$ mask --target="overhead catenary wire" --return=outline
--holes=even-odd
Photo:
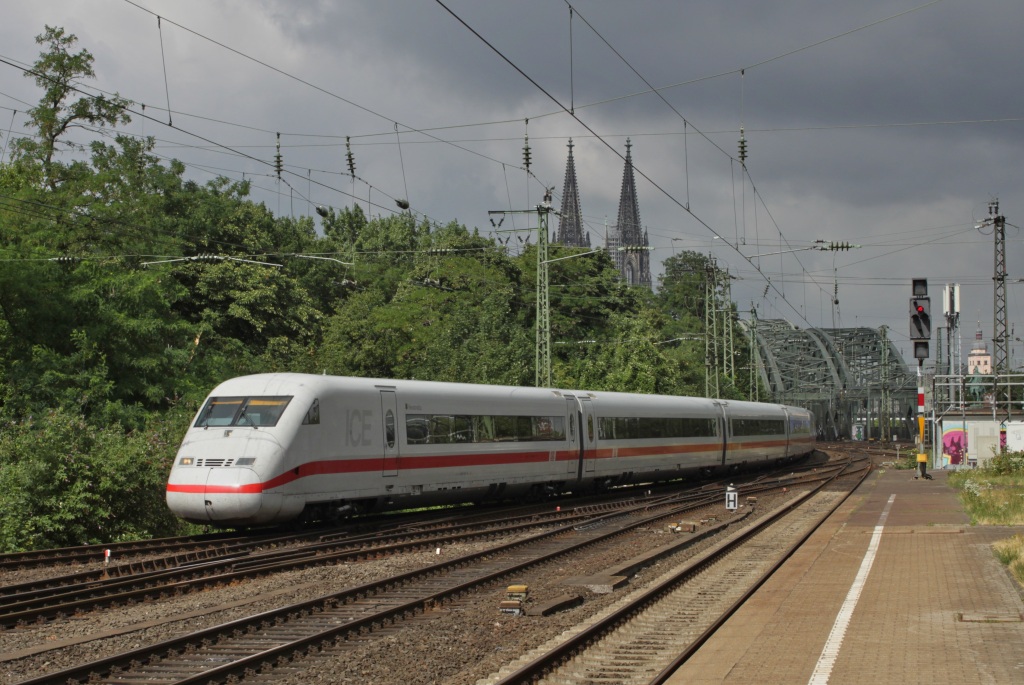
[[[553,102],[560,107],[568,114],[568,108],[534,79],[526,73],[495,46],[446,5],[442,0],[434,0],[447,12],[510,66]],[[732,245],[722,236],[705,220],[684,204],[634,164],[633,171],[642,177],[669,200],[683,210],[716,236],[723,240],[727,245]],[[614,154],[625,162],[625,157],[576,114],[569,115],[594,136]],[[810,323],[799,309],[786,299],[783,293],[772,284],[773,288],[793,311],[798,316],[810,326]],[[748,259],[747,261],[756,269],[761,270]]]
[[[847,35],[852,32],[856,30],[860,30],[860,28],[864,28],[867,26],[875,25],[891,18],[895,18],[896,16],[900,16],[906,13],[900,13],[891,17],[868,24],[863,27],[860,27],[843,33],[838,36],[834,36],[821,41],[818,41],[808,46],[784,53],[783,55],[779,55],[769,59],[759,62],[754,65],[755,66],[766,63],[787,55],[792,54],[808,47],[812,47],[816,45],[819,45],[835,38],[843,35]],[[196,35],[201,37],[204,39],[209,40],[219,45],[221,45],[227,49],[231,49],[235,53],[240,54],[248,59],[252,59],[257,62],[266,65],[264,66],[269,66],[262,62],[240,52],[239,51],[228,48],[221,43],[212,39],[208,38],[197,32],[193,30],[186,27],[181,27],[184,29],[191,32]],[[440,130],[446,127],[437,127],[433,129],[420,129],[421,131],[434,130]],[[687,200],[685,205],[688,209],[689,206],[689,197],[687,191]],[[134,3],[128,2],[136,7],[145,11],[149,11],[140,7]],[[438,138],[435,142],[441,142],[447,144],[448,141],[444,141]],[[293,77],[289,74],[287,74],[281,70],[274,68],[280,73],[284,73],[290,77]],[[684,128],[688,127],[684,120]],[[383,135],[381,134],[372,134],[375,135]],[[688,176],[688,168],[687,170],[687,178]],[[372,111],[371,109],[367,111]],[[688,178],[687,183],[688,185]],[[469,124],[472,125],[474,124]],[[685,142],[685,137],[684,140]]]
[[[398,140],[399,148],[399,157],[401,153],[400,148],[400,139]],[[687,124],[684,119],[684,129],[687,125]],[[170,106],[169,106],[168,107],[168,113],[170,110]],[[684,135],[684,140],[685,142],[686,138]],[[758,214],[755,214],[755,218],[757,215]],[[407,197],[408,195],[408,190],[407,192]],[[687,201],[687,206],[688,204],[688,199]],[[144,123],[144,118],[143,121]],[[435,142],[437,141],[432,141]],[[862,260],[865,261],[867,260]],[[169,104],[168,102],[168,106]],[[166,76],[165,77],[166,79]],[[143,111],[144,113],[144,110]],[[307,175],[308,177],[308,174]]]
[[[912,9],[889,16],[884,18],[844,32],[810,44],[805,46],[800,47],[772,57],[753,64],[743,68],[741,68],[741,75],[743,72],[743,70],[763,65],[781,58],[810,48],[841,37],[863,29],[868,27],[877,25],[883,22],[897,17],[902,16],[912,11],[915,11],[931,5],[942,0],[933,0],[933,1]],[[570,107],[568,111],[572,114],[576,113],[575,112],[575,108],[574,97]],[[568,0],[566,2],[570,9],[570,21],[571,21],[574,9],[571,4],[568,3]],[[654,88],[645,79],[645,83],[652,90],[647,92],[656,92],[659,90]],[[687,196],[687,200],[684,207],[689,212],[689,199]],[[724,75],[728,73],[735,73],[735,70],[731,72],[724,72],[715,76]],[[686,127],[688,122],[687,123],[684,117],[684,127]],[[586,19],[580,15],[581,19],[586,22]],[[613,47],[605,41],[609,46],[614,51]],[[634,70],[635,74],[636,72],[639,77],[639,73]],[[198,35],[202,35],[195,32],[192,32]],[[763,203],[763,198],[761,198],[761,202]],[[136,4],[130,2],[128,4]],[[659,97],[662,97],[659,92]],[[444,7],[443,3],[440,4]],[[446,6],[445,9],[449,9]],[[615,54],[618,54],[617,50]],[[745,156],[741,154],[741,157]],[[687,176],[688,174],[688,168],[687,170]],[[740,161],[745,161],[744,159]],[[652,180],[648,178],[649,181]],[[575,13],[578,14],[578,11]],[[224,45],[219,43],[217,44]],[[744,216],[745,218],[745,211]],[[742,131],[742,125],[741,128]],[[745,183],[744,186],[745,189]],[[781,229],[780,232],[781,235]]]
[[[689,204],[689,199],[687,196],[687,200],[686,205],[688,208]],[[687,123],[684,119],[684,128],[688,127],[687,126]],[[574,110],[575,110],[575,107],[573,106],[569,109]],[[820,43],[825,41],[819,41],[819,45]],[[170,109],[170,107],[168,107],[168,112]],[[684,138],[684,142],[686,140],[685,136]],[[399,139],[399,146],[401,142]],[[571,5],[570,7],[570,12],[571,10]],[[165,83],[166,81],[166,76],[165,78]],[[401,153],[401,148],[400,150],[400,155]],[[793,54],[791,53],[786,53],[789,54]],[[134,4],[133,2],[132,4]],[[929,4],[931,4],[930,2]],[[848,31],[847,33],[849,33]],[[443,142],[442,140],[441,142]],[[404,170],[403,171],[404,173]],[[756,214],[755,215],[756,217]]]
[[[681,82],[657,87],[658,92],[738,73],[742,69],[753,69],[858,32],[924,9],[943,0],[931,1],[819,40],[789,50],[744,66]],[[163,17],[169,23],[198,37],[272,70],[288,78],[296,80],[342,101],[347,101],[343,97],[277,68],[188,27]],[[406,127],[411,131],[427,134],[438,131],[513,123],[519,119],[506,119],[419,128]],[[648,94],[655,89],[626,94],[609,99],[581,105],[572,109],[592,107]],[[191,116],[215,122],[267,132],[273,131],[182,112],[174,112],[183,116]],[[938,122],[947,124],[964,123],[986,123],[990,121],[1020,121],[1024,118]],[[353,102],[348,103],[384,120],[391,120],[371,109]],[[298,136],[331,137],[330,135],[283,131],[287,136]],[[130,0],[124,0],[127,4],[154,16],[159,16],[154,12]],[[560,110],[530,115],[535,119],[562,114]],[[391,132],[382,132],[366,136],[386,136]],[[930,125],[928,121],[906,125]],[[439,139],[435,142],[445,143],[450,142]],[[801,128],[777,130],[806,130]],[[624,133],[623,136],[640,134]],[[818,127],[807,127],[812,130]]]
[[[381,119],[390,123],[395,123],[412,132],[420,133],[437,141],[454,147],[468,153],[496,162],[499,161],[473,150],[445,140],[434,135],[428,131],[421,130],[394,119],[318,85],[238,50],[220,41],[214,39],[186,26],[163,17],[164,21],[201,39],[214,44],[221,48],[314,90]],[[156,16],[154,12],[130,0],[122,0],[126,3],[142,11]]]
[[[934,0],[924,4],[782,53],[739,68],[725,71],[684,82],[661,86],[655,89],[628,94],[611,99],[580,105],[579,108],[592,107],[623,99],[644,95],[656,90],[661,91],[737,73],[743,69],[751,69],[803,51],[925,8],[942,1]],[[1024,117],[944,121],[934,122],[910,122],[886,124],[858,124],[815,127],[804,127],[756,129],[761,132],[776,131],[829,130],[836,128],[864,128],[898,126],[918,126],[1008,122],[1023,121]],[[299,78],[206,36],[201,33],[163,17],[166,21],[190,33],[243,57],[344,101],[343,97],[312,84],[306,83]],[[427,134],[436,131],[514,123],[517,119],[503,119],[414,129],[408,126],[410,131]],[[188,116],[237,127],[266,132],[275,132],[270,130],[183,112],[174,112],[182,116]],[[307,136],[324,138],[339,137],[328,134],[312,134],[304,132],[282,132],[292,137]],[[531,115],[534,119],[561,114],[562,109],[550,112]],[[155,16],[160,15],[129,0],[124,0],[130,5]],[[383,119],[389,119],[372,110],[353,103],[349,103]],[[391,135],[382,131],[355,137],[369,137]],[[467,141],[450,141],[436,138],[433,142],[447,144]],[[646,134],[628,131],[620,136],[635,136]],[[725,131],[712,131],[711,133],[722,133]]]
[[[587,25],[602,41],[625,65],[653,91],[671,110],[677,116],[683,121],[685,128],[689,122],[661,93],[658,89],[653,88],[649,81],[636,69],[614,48],[609,41],[608,41],[581,15],[580,17]],[[741,81],[741,101],[740,144],[739,154],[741,165],[741,180],[744,176],[749,178],[749,171],[746,166],[746,149],[745,140],[743,136],[743,111],[742,91],[743,77],[745,74],[745,69],[740,69]],[[723,154],[727,156],[730,160],[730,166],[734,158],[723,149],[712,141],[705,135],[702,132],[701,135]],[[742,200],[744,235],[745,238],[745,222],[746,218],[745,201],[745,181],[742,185],[742,190],[743,196]],[[739,253],[738,247],[740,243],[739,236],[739,227],[740,223],[736,221],[736,229],[737,235],[736,242],[732,247]],[[687,201],[683,207],[685,211],[694,214],[690,211],[689,198],[687,196]],[[782,234],[781,228],[772,218],[773,222],[778,230],[781,238]],[[753,182],[753,178],[750,178],[752,187],[756,195],[756,187]],[[798,264],[806,271],[798,257],[797,259]],[[822,285],[818,284],[819,290],[825,291]],[[767,211],[767,207],[762,196],[761,200]],[[679,202],[675,198],[671,198],[678,206]],[[568,0],[564,0],[568,6],[572,6]],[[798,314],[806,321],[801,312],[797,311]],[[780,294],[785,302],[785,296],[780,291]],[[642,175],[649,181],[651,180],[641,172]],[[735,197],[735,181],[733,185],[734,191],[734,199]],[[735,217],[735,199],[734,201],[734,219]],[[701,221],[703,223],[710,229],[705,222]],[[728,244],[723,237],[722,240]],[[755,205],[755,214],[756,212],[756,203]],[[688,186],[688,178],[687,180],[687,188]]]
[[[157,22],[161,54],[163,69],[163,73],[165,85],[165,91],[167,103],[168,125],[173,125],[171,105],[169,95],[169,83],[167,73],[167,65],[164,47],[163,33],[162,30],[161,17],[157,15]]]
[[[12,110],[12,114],[11,121],[8,128],[7,135],[4,140],[2,152],[0,152],[0,163],[5,159],[8,145],[11,137],[11,133],[13,129],[14,121],[17,114],[17,109]]]
[[[408,186],[405,171],[404,158],[402,152],[400,135],[397,121],[394,125],[397,145],[398,149],[401,168],[403,184],[405,195],[404,199],[407,204],[409,200]]]
[[[208,144],[214,148],[254,162],[275,172],[278,166],[276,157],[270,161],[245,153],[234,146],[230,146],[194,132],[162,121],[141,111],[134,109],[129,104],[121,109],[132,116],[150,120],[173,130],[195,138]],[[0,62],[36,76],[46,77],[33,69],[23,66],[0,56]],[[356,200],[359,198],[340,189],[329,186],[318,181],[312,181],[317,185],[334,192],[349,196]],[[87,91],[82,86],[70,85],[69,88],[75,92],[90,98],[98,97]],[[395,207],[375,204],[370,201],[370,205],[392,213],[396,212]],[[280,167],[280,172],[299,175],[282,163]],[[380,192],[393,201],[397,199],[377,188]]]
[[[282,70],[271,67],[267,63],[255,58],[251,56],[229,47],[222,43],[209,38],[193,30],[188,29],[182,26],[181,28],[202,38],[210,41],[226,49],[228,49],[247,58],[255,61],[261,65],[281,74],[297,80],[305,84],[315,88],[320,91],[327,93],[342,100],[350,103],[360,108],[377,116],[382,116],[366,108],[362,108],[362,106],[354,103],[336,94],[314,85],[309,83]],[[891,18],[902,15],[909,12],[901,12],[901,13],[893,15],[869,24],[858,28],[833,37],[827,38],[823,40],[814,43],[808,46],[789,51],[780,55],[777,55],[771,58],[756,63],[752,68],[754,67],[763,65],[769,61],[780,58],[789,54],[793,54],[807,48],[812,47],[845,35],[849,35],[849,34],[869,26],[875,26],[882,23]],[[688,164],[686,169],[687,179],[687,198],[686,202],[683,206],[686,211],[689,211],[689,207],[690,205],[689,201],[688,182]],[[145,11],[149,11],[151,10],[146,10],[130,0],[126,0],[127,3]],[[570,114],[574,113],[574,105],[569,108]],[[607,41],[603,41],[608,45],[608,47],[614,51],[614,49]],[[581,19],[582,18],[586,24],[587,22],[586,18],[581,15]],[[566,4],[572,9],[571,3],[570,5],[567,0],[566,0]],[[649,83],[644,79],[645,84],[651,87]],[[664,97],[658,93],[658,96],[664,100]],[[684,117],[684,128],[686,125],[686,121]],[[541,183],[546,187],[547,187],[547,183]],[[639,77],[639,73],[634,70],[635,74],[636,72]],[[595,30],[595,32],[600,38],[600,36]],[[936,2],[941,0],[933,0]],[[602,41],[605,40],[601,36]],[[623,57],[621,54],[617,56]],[[444,6],[441,2],[442,8]],[[929,4],[935,4],[934,3],[927,3]],[[927,6],[926,4],[921,7]],[[618,55],[617,51],[614,52]],[[622,59],[626,62],[625,58]],[[712,144],[715,144],[712,140]],[[399,149],[399,155],[400,153],[400,147]],[[527,176],[529,173],[527,170]],[[650,181],[649,177],[647,181]],[[407,197],[408,195],[408,189],[407,191]],[[667,105],[669,103],[666,101]],[[632,66],[629,67],[632,69]],[[563,108],[564,111],[564,105]]]

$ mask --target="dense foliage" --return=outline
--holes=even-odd
[[[248,198],[248,184],[221,179],[202,185],[187,179],[183,164],[163,162],[153,154],[153,141],[119,134],[110,129],[128,120],[125,99],[87,96],[76,85],[93,76],[92,56],[61,29],[48,27],[37,41],[45,48],[29,75],[43,91],[27,122],[35,136],[8,141],[12,156],[0,162],[0,552],[172,534],[183,529],[163,505],[163,486],[179,440],[200,400],[218,382],[239,374],[283,370],[365,376],[527,385],[534,382],[536,252],[511,255],[498,243],[458,224],[418,223],[409,212],[369,221],[358,207],[328,211],[318,232],[313,219],[280,217]],[[704,316],[708,279],[717,272],[702,255],[688,254],[668,260],[658,294],[624,286],[607,255],[600,253],[556,262],[550,279],[554,382],[557,386],[672,394],[704,394],[706,378]],[[722,396],[747,397],[743,382],[721,378]],[[87,147],[71,145],[70,131],[102,131]],[[552,257],[570,255],[566,248],[552,246]]]

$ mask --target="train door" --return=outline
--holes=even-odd
[[[785,419],[784,432],[785,430],[785,451],[784,456],[789,456],[793,454],[793,437],[792,433],[793,425],[793,418],[788,408],[784,406],[783,411]]]
[[[382,476],[396,476],[398,472],[399,450],[397,423],[397,398],[394,390],[381,390],[380,394],[383,435],[383,453]]]
[[[567,471],[565,475],[578,476],[582,472],[583,450],[583,443],[582,434],[583,428],[582,413],[577,399],[572,396],[566,396],[567,404],[566,408],[567,428],[567,435],[570,453],[575,456],[566,460]]]
[[[590,473],[594,472],[596,467],[597,447],[597,427],[592,402],[590,398],[581,397],[580,402],[582,409],[582,421],[583,425],[581,435],[583,446],[583,473]]]
[[[726,411],[726,403],[720,402],[714,402],[718,410],[719,415],[717,420],[719,424],[721,435],[721,455],[720,464],[724,466],[727,458],[731,436],[729,435],[730,425]]]

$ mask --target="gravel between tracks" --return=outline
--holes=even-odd
[[[614,544],[576,554],[473,593],[379,634],[295,663],[292,668],[278,669],[266,681],[284,685],[361,683],[414,685],[442,683],[473,684],[521,654],[578,625],[620,598],[622,593],[596,594],[583,587],[565,584],[570,578],[586,576],[668,543],[673,535],[664,527],[649,527],[618,538]],[[70,640],[93,639],[24,658],[0,662],[0,683],[16,682],[275,608],[436,563],[439,557],[433,552],[416,552],[382,559],[289,572],[159,601],[138,604],[33,626],[0,632],[0,654]],[[530,585],[528,608],[570,592],[584,596],[583,606],[547,617],[504,615],[497,611],[506,586],[512,582]],[[441,553],[448,558],[489,548],[497,542],[480,542],[446,546]],[[793,497],[793,492],[760,496],[758,515]],[[631,588],[659,574],[658,567],[642,572],[631,581]],[[713,543],[707,540],[689,548],[674,559],[689,557]],[[207,614],[201,612],[232,603],[239,605]],[[112,630],[124,633],[105,638]],[[713,512],[725,519],[725,510]],[[135,630],[151,621],[157,624]]]

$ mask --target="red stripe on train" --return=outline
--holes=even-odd
[[[167,492],[195,494],[255,494],[285,485],[302,478],[320,475],[333,475],[347,473],[367,473],[383,471],[384,458],[354,459],[311,462],[290,470],[262,483],[239,485],[167,484]],[[541,463],[550,461],[550,452],[486,453],[406,457],[400,457],[402,470]],[[667,455],[721,450],[719,443],[699,445],[681,445],[620,448],[617,453],[612,449],[586,450],[585,459],[599,459]],[[759,441],[755,442],[733,444],[734,448],[778,447],[785,446],[785,441]],[[555,451],[555,461],[571,461],[577,459],[578,453],[573,450]]]

